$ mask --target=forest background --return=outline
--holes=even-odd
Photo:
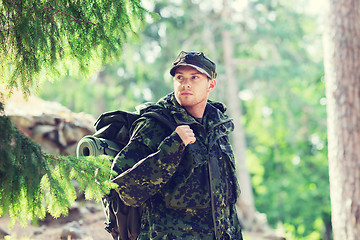
[[[160,18],[145,18],[146,23],[136,41],[132,41],[123,46],[120,60],[104,66],[90,77],[82,77],[73,73],[73,69],[68,69],[64,75],[55,79],[47,79],[38,85],[37,94],[44,99],[59,102],[75,112],[86,112],[96,117],[102,112],[120,109],[134,111],[136,105],[149,101],[155,101],[172,90],[172,85],[169,70],[171,63],[181,50],[202,51],[217,63],[218,81],[217,90],[210,98],[227,103],[226,77],[225,72],[227,63],[224,53],[229,46],[233,53],[231,65],[235,68],[237,94],[231,96],[232,101],[241,103],[241,123],[244,128],[246,143],[246,161],[251,180],[256,210],[266,214],[269,224],[275,228],[283,228],[289,239],[331,239],[331,223],[327,151],[325,86],[323,68],[321,2],[285,0],[229,1],[231,12],[224,18],[222,1],[174,0],[163,0],[159,1],[142,1],[145,8],[159,14]],[[232,39],[231,46],[224,44],[224,32],[229,33]]]

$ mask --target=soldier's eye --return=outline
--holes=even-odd
[[[183,77],[179,75],[177,77],[176,75],[176,80],[181,81],[183,80]]]

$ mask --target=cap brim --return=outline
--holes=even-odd
[[[175,75],[176,69],[182,66],[188,66],[192,67],[202,73],[206,75],[210,78],[212,78],[205,70],[198,66],[191,64],[185,63],[181,63],[179,64],[178,64],[175,66],[170,70],[170,74],[173,76]]]

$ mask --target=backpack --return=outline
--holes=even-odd
[[[141,117],[153,117],[172,130],[175,130],[175,125],[169,121],[169,116],[163,112],[147,112],[141,115],[124,111],[118,110],[101,114],[94,124],[96,131],[93,135],[83,137],[78,143],[76,151],[77,156],[98,156],[103,154],[113,156],[115,157],[128,143],[130,139],[129,130],[134,122]],[[115,189],[111,189],[110,193],[106,195],[102,198],[102,204],[106,216],[105,229],[112,235],[113,239],[120,240],[135,240],[140,233],[142,207],[135,207],[127,206],[120,198]]]

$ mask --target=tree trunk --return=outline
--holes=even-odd
[[[253,225],[255,217],[255,209],[250,175],[246,166],[246,147],[244,129],[241,122],[242,114],[241,104],[238,95],[239,89],[235,73],[233,50],[233,42],[230,33],[225,27],[222,32],[222,40],[224,55],[224,60],[226,80],[226,87],[227,103],[229,114],[234,120],[235,128],[233,135],[233,146],[236,159],[237,176],[241,187],[241,194],[237,202],[237,211],[241,222],[245,229],[251,229]],[[223,0],[223,8],[221,17],[224,22],[230,22],[230,13],[227,0]]]
[[[360,239],[360,148],[360,50],[360,17],[359,0],[330,0],[324,37],[324,60],[326,84],[328,128],[328,146],[330,189],[332,216],[332,223],[334,235],[334,240],[355,240]]]

